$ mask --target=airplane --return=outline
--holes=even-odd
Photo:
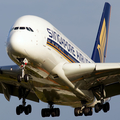
[[[109,101],[110,97],[120,94],[120,63],[105,63],[108,39],[109,28],[111,9],[111,5],[106,1],[103,11],[95,43],[92,55],[92,57],[90,58],[74,44],[50,23],[42,18],[36,16],[30,15],[23,16],[18,19],[11,28],[8,35],[6,46],[7,54],[17,65],[0,66],[0,93],[4,94],[5,98],[9,101],[11,96],[15,96],[22,100],[22,104],[16,107],[16,114],[19,115],[24,112],[26,116],[32,112],[32,108],[30,104],[26,105],[26,99],[37,102],[42,101],[48,103],[49,107],[41,110],[41,117],[60,117],[60,109],[54,107],[55,104],[60,105],[70,106],[74,108],[74,115],[77,116],[83,116],[81,115],[89,116],[93,115],[93,107],[96,113],[102,110],[106,113],[110,110],[110,106]]]

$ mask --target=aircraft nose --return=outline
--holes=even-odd
[[[40,49],[38,45],[34,44],[35,42],[36,41],[31,41],[31,37],[32,38],[34,37],[30,34],[25,33],[27,32],[20,32],[22,31],[18,32],[16,30],[13,34],[12,32],[7,41],[7,53],[10,57],[12,56],[16,57],[14,56],[21,57],[28,57],[32,59],[37,59],[39,54],[39,52],[35,53],[35,49],[37,51]]]
[[[25,46],[25,42],[24,44],[25,41],[23,37],[24,36],[17,32],[13,33],[9,38],[7,48],[7,49],[13,52],[14,53],[21,53],[21,54],[25,53],[25,48],[24,50]]]

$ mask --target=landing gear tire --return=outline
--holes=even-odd
[[[20,115],[21,111],[20,113],[19,107],[20,106],[16,107],[16,114],[19,115]]]
[[[19,115],[23,112],[24,108],[22,105],[20,105],[16,107],[16,114]]]
[[[110,110],[110,106],[108,102],[106,102],[103,106],[103,110],[105,113],[109,111]]]
[[[30,91],[28,88],[28,90],[25,88],[20,86],[18,90],[19,95],[18,96],[20,100],[22,97],[23,101],[22,99],[22,105],[17,106],[16,109],[16,114],[19,115],[24,112],[27,116],[30,112],[31,114],[32,109],[31,105],[27,105],[26,107],[26,103],[25,100],[28,95]]]
[[[78,108],[75,108],[74,111],[74,115],[77,116],[82,116],[84,114],[86,116],[91,116],[93,113],[93,111],[91,107],[86,107],[83,109],[82,110],[79,106]]]
[[[90,116],[94,113],[93,112],[91,107],[88,107],[84,108],[84,115],[86,116]]]
[[[60,116],[60,112],[59,108],[55,108],[51,110],[51,115],[52,117],[56,117]]]
[[[93,110],[90,106],[89,116],[92,116],[93,114]]]
[[[106,112],[104,113],[108,112],[110,109],[110,105],[107,101],[105,104],[97,103],[95,106],[95,112],[98,113],[102,108],[103,112]]]
[[[82,116],[83,114],[83,112],[80,107],[76,108],[74,110],[74,115],[77,116]]]
[[[98,113],[102,108],[102,107],[101,103],[97,103],[95,106],[95,112]]]
[[[27,105],[24,110],[24,112],[27,116],[30,112],[31,114],[32,109],[31,105]]]
[[[41,113],[42,117],[49,117],[50,115],[50,109],[42,109]]]
[[[55,108],[51,109],[47,108],[46,109],[42,109],[41,113],[42,117],[50,117],[50,115],[53,117],[59,117],[60,115],[60,109],[59,108]]]
[[[16,114],[19,115],[22,113],[23,113],[23,110],[25,114],[28,115],[30,112],[31,114],[32,109],[31,105],[27,105],[26,107],[22,105],[20,105],[16,107]]]
[[[30,81],[29,80],[29,77],[26,73],[24,76],[25,83],[26,82]]]
[[[27,82],[29,81],[29,76],[30,75],[26,74],[24,76],[24,81]],[[20,83],[22,80],[23,79],[21,75],[19,74],[17,77],[18,82]]]

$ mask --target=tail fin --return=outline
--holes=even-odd
[[[100,23],[96,39],[95,44],[93,51],[92,56],[91,58],[94,62],[101,63],[105,62],[107,47],[108,39],[109,28],[110,16],[111,10],[111,6],[110,4],[106,2],[104,6],[104,7]]]

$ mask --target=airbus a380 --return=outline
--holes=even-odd
[[[97,114],[101,109],[105,112],[109,111],[110,107],[109,100],[110,97],[120,94],[120,63],[105,63],[106,52],[107,48],[108,36],[110,16],[111,7],[109,3],[105,3],[99,27],[93,51],[91,59],[75,45],[66,37],[52,25],[48,22],[40,17],[34,16],[29,15],[21,17],[16,21],[10,30],[8,37],[6,47],[8,56],[18,65],[4,66],[0,66],[0,93],[3,93],[5,97],[9,102],[11,95],[16,96],[20,99],[22,99],[22,104],[16,107],[16,114],[19,115],[24,112],[27,115],[32,112],[32,108],[29,104],[27,105],[25,100],[28,99],[37,102],[40,100],[49,104],[49,108],[45,108],[41,110],[42,117],[49,117],[50,115],[53,117],[58,117],[60,114],[60,109],[54,107],[54,104],[70,106],[74,108],[74,115],[77,116],[83,116],[81,115],[89,116],[93,114],[93,107]]]

